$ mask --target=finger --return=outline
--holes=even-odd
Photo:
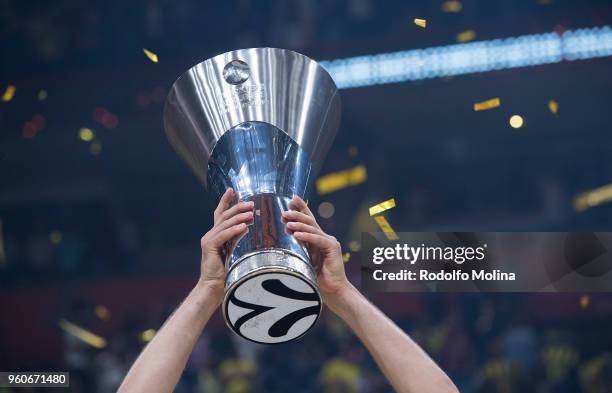
[[[289,207],[291,207],[300,212],[310,215],[314,217],[307,204],[302,198],[296,195],[295,194],[289,203]]]
[[[253,212],[254,211],[250,210],[245,212],[237,214],[224,221],[223,221],[213,228],[216,231],[221,231],[232,226],[242,223],[251,224],[253,220]]]
[[[221,213],[221,214],[218,218],[217,222],[215,222],[216,225],[229,219],[237,214],[247,211],[252,210],[254,206],[254,202],[250,201],[246,202],[240,202],[236,204],[230,208]]]
[[[315,221],[315,226],[319,228],[320,228],[313,213],[312,212],[309,208],[306,202],[300,197],[296,195],[294,195],[294,196],[290,202],[288,207],[292,208],[312,217]]]
[[[294,234],[295,238],[299,240],[318,247],[322,249],[329,249],[333,247],[333,241],[329,238],[323,235],[306,232],[295,232]]]
[[[295,232],[305,232],[322,235],[325,236],[325,234],[318,228],[299,222],[287,222],[287,227],[290,231]]]
[[[221,214],[231,206],[232,200],[234,196],[234,191],[232,188],[228,188],[222,196],[217,207],[214,212],[214,221],[216,222]]]
[[[248,228],[245,223],[242,223],[232,226],[221,231],[212,238],[211,244],[215,247],[221,247],[227,242],[233,239],[233,238],[241,236],[248,232]]]
[[[292,210],[283,211],[282,216],[287,222],[291,221],[295,221],[304,223],[319,228],[319,227],[314,217],[301,212]]]

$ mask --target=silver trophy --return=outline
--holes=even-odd
[[[317,174],[336,134],[339,125],[341,108],[338,90],[330,75],[319,64],[305,56],[289,50],[269,48],[253,48],[228,52],[209,59],[189,69],[173,85],[166,101],[164,112],[165,130],[172,145],[208,190],[214,191],[219,197],[231,186],[236,192],[240,201],[254,201],[254,221],[248,233],[231,249],[227,249],[225,292],[223,311],[226,322],[238,335],[258,343],[282,343],[300,337],[314,325],[321,311],[322,304],[314,270],[305,247],[286,231],[281,215],[294,195],[307,199]]]

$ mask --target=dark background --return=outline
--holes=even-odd
[[[230,1],[0,1],[0,94],[9,84],[17,87],[13,100],[0,103],[0,370],[68,370],[72,372],[71,392],[113,392],[143,344],[138,335],[144,330],[157,329],[195,282],[199,266],[199,238],[211,227],[214,202],[171,149],[162,129],[162,105],[170,86],[181,73],[200,61],[231,49],[264,46],[289,48],[320,60],[452,44],[460,31],[475,30],[477,41],[611,24],[612,4],[608,1],[531,0],[463,1],[461,13],[443,13],[440,1],[309,0]],[[396,231],[489,230],[539,231],[612,230],[612,204],[605,204],[578,212],[572,204],[577,194],[612,182],[611,58],[602,58],[439,79],[342,90],[344,120],[321,174],[326,174],[363,164],[369,177],[363,184],[311,199],[314,210],[323,202],[333,202],[336,214],[319,222],[347,248],[365,231],[377,230],[366,208],[394,196],[398,205],[386,215]],[[448,372],[463,392],[611,392],[611,357],[612,297],[606,294],[422,294],[367,294],[409,332]],[[234,339],[217,314],[199,344],[177,392],[316,391],[343,392],[381,392],[390,390],[364,349],[328,311],[316,330],[298,342],[277,347],[251,347]],[[57,323],[62,317],[106,338],[106,348],[94,349],[62,332]],[[473,112],[472,103],[499,96],[503,106],[487,112]],[[358,281],[358,255],[354,244],[348,270]],[[510,128],[508,118],[517,113],[527,121],[522,129]],[[94,141],[79,140],[79,128],[93,129]],[[159,64],[147,60],[143,47],[159,55]],[[106,306],[111,318],[96,316],[96,306]],[[556,116],[546,106],[551,98],[560,104]],[[426,30],[413,25],[413,18],[428,19]]]

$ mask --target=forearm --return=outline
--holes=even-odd
[[[145,348],[131,368],[119,389],[120,393],[168,393],[173,391],[183,371],[190,354],[205,325],[220,303],[220,298],[216,291],[204,285],[198,284]]]
[[[427,354],[385,315],[368,301],[356,288],[349,284],[335,295],[326,299],[326,303],[339,317],[345,321],[366,346],[380,368],[396,391],[402,393],[457,392],[456,388],[452,382]]]

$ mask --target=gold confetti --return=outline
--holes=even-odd
[[[102,305],[97,305],[95,308],[95,313],[97,317],[101,320],[106,321],[110,320],[110,311],[106,306]]]
[[[377,223],[382,231],[385,233],[386,237],[390,240],[398,240],[399,238],[398,236],[384,216],[375,216],[374,218]]]
[[[426,28],[427,26],[427,21],[425,19],[421,19],[415,18],[414,20],[414,24],[422,28]]]
[[[152,62],[157,63],[158,63],[158,56],[154,53],[150,51],[145,48],[143,48],[143,50],[145,54]]]
[[[37,97],[39,101],[42,101],[46,99],[48,95],[47,91],[43,89],[41,89],[38,93]]]
[[[497,97],[495,98],[480,102],[474,104],[474,111],[482,111],[491,109],[499,107],[501,104],[501,99]]]
[[[323,195],[329,193],[351,186],[361,184],[367,180],[367,175],[366,166],[360,165],[353,168],[346,170],[330,174],[320,177],[317,181],[316,186],[318,194]]]
[[[93,131],[94,130],[92,130],[88,128],[81,128],[78,135],[81,140],[87,142],[89,142],[93,140],[95,135]]]
[[[578,195],[574,199],[574,206],[577,211],[583,211],[589,208],[597,206],[612,201],[612,184],[607,184],[609,185],[604,186],[584,192]]]
[[[348,253],[343,253],[342,258],[343,258],[343,262],[346,263],[350,260],[350,256],[351,256],[350,252],[346,252]]]
[[[558,111],[558,102],[554,100],[550,100],[548,103],[548,108],[550,111],[551,112],[556,115]]]
[[[361,247],[361,245],[358,241],[354,241],[354,240],[349,243],[349,250],[353,252],[356,252],[360,251]]]
[[[6,89],[2,96],[2,101],[7,102],[8,102],[12,100],[14,96],[16,91],[16,87],[13,85],[9,85]]]
[[[106,347],[106,341],[104,338],[82,328],[62,318],[59,322],[59,326],[66,332],[75,337],[79,339],[87,344],[99,349]]]
[[[391,198],[391,199],[384,201],[369,208],[369,212],[370,216],[373,216],[380,213],[395,207],[396,205],[394,198]]]
[[[580,298],[580,305],[582,309],[586,309],[589,305],[590,303],[590,299],[588,295],[582,295]]]
[[[476,38],[476,34],[474,30],[467,30],[457,34],[456,38],[457,42],[463,43],[471,41],[475,39]]]
[[[445,1],[441,6],[442,11],[448,13],[457,13],[461,11],[462,9],[462,3],[459,1]]]
[[[154,329],[147,329],[140,334],[140,340],[144,342],[150,342],[154,337],[156,333],[156,330]]]
[[[55,230],[50,233],[50,240],[53,245],[58,245],[62,240],[62,233],[59,231]]]

